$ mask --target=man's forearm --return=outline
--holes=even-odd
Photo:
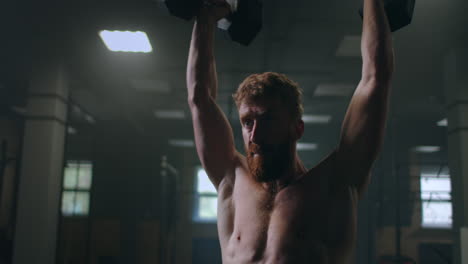
[[[214,99],[216,96],[217,85],[216,66],[214,56],[214,34],[216,23],[207,19],[198,19],[195,23],[193,29],[189,53],[186,81],[187,81],[188,95],[189,100],[194,101],[198,100],[198,99],[210,96]]]
[[[363,81],[372,80],[376,80],[379,82],[389,82],[393,73],[394,63],[392,42],[390,30],[384,8],[383,0],[364,0],[364,8],[363,29],[361,47],[363,61],[362,78]]]

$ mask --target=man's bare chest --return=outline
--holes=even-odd
[[[248,185],[238,185],[232,191],[230,199],[224,200],[230,204],[224,212],[222,200],[220,206],[218,225],[224,262],[243,263],[260,263],[273,261],[273,263],[300,263],[307,261],[314,260],[318,263],[324,263],[329,253],[330,242],[338,247],[352,235],[353,215],[352,205],[347,198],[338,200],[329,197],[326,188],[317,181],[316,185],[306,186],[299,184],[291,186],[274,195],[267,194]],[[336,215],[337,210],[342,215]]]

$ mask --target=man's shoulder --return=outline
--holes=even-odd
[[[244,155],[243,156],[240,152],[236,151],[233,160],[231,169],[228,170],[224,176],[222,181],[220,182],[219,189],[220,191],[227,188],[228,189],[233,188],[236,181],[236,178],[243,175],[247,172],[247,161]]]

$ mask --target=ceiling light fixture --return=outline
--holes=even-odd
[[[105,30],[98,32],[101,38],[109,50],[117,52],[139,52],[148,53],[152,51],[152,47],[147,36],[145,32],[138,31],[134,32],[128,31],[114,31]]]
[[[318,146],[317,144],[313,143],[297,143],[297,147],[296,147],[298,151],[305,151],[316,150]]]
[[[416,152],[423,153],[434,153],[440,151],[440,146],[417,146],[412,149],[412,150]]]
[[[157,110],[153,112],[155,113],[153,114],[157,117],[155,118],[164,119],[185,119],[185,112],[182,110]]]
[[[169,145],[176,147],[186,147],[191,148],[195,146],[195,144],[193,140],[179,139],[170,139],[169,141]]]
[[[447,127],[448,125],[448,121],[446,117],[445,119],[443,119],[437,122],[437,125],[443,127]]]
[[[74,128],[70,126],[68,126],[67,129],[68,134],[74,135],[77,134],[77,130]]]
[[[314,96],[350,96],[356,87],[356,86],[351,84],[333,83],[322,83],[317,86],[317,87],[314,92]]]
[[[333,116],[327,115],[306,115],[306,114],[302,116],[302,121],[303,119],[304,123],[309,123],[322,124],[329,123],[332,117]]]

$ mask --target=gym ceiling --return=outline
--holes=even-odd
[[[34,70],[30,59],[37,35],[55,38],[58,46],[63,47],[70,76],[70,92],[73,103],[95,120],[94,125],[110,122],[123,122],[137,132],[150,135],[165,133],[173,138],[192,138],[191,120],[186,101],[185,72],[192,23],[170,16],[162,0],[127,0],[101,1],[45,1],[9,1],[0,7],[0,27],[2,34],[0,45],[0,101],[2,113],[24,107],[29,71]],[[224,32],[218,31],[216,37],[216,53],[219,83],[218,102],[236,128],[238,121],[235,107],[230,96],[242,79],[254,72],[275,71],[286,73],[304,89],[305,114],[332,116],[329,124],[306,124],[305,142],[335,141],[344,114],[352,93],[360,78],[361,66],[359,51],[359,38],[362,23],[357,11],[362,0],[309,0],[291,1],[269,0],[264,2],[264,16],[263,29],[250,46],[245,47],[231,41]],[[435,123],[445,117],[444,74],[444,56],[462,34],[464,23],[462,1],[416,0],[413,23],[394,34],[396,60],[390,117],[399,119],[401,129],[410,132],[408,138],[440,129]],[[153,49],[152,53],[122,53],[109,51],[98,36],[99,30],[139,30],[147,33]],[[184,119],[160,119],[155,116],[156,110],[184,111]],[[332,90],[335,86],[344,88],[342,96],[318,96],[317,87]]]

